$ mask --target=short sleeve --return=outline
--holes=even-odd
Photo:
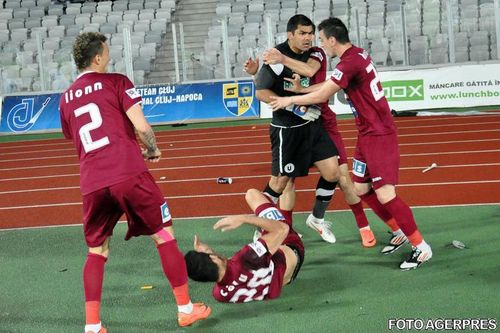
[[[241,256],[242,260],[243,267],[248,270],[256,270],[263,267],[268,267],[269,263],[271,260],[271,255],[268,250],[266,242],[262,239],[258,239],[257,241],[249,244],[243,248],[243,252]]]
[[[142,102],[142,98],[138,91],[135,88],[133,83],[124,75],[120,75],[121,82],[116,86],[119,87],[118,95],[120,99],[120,102],[122,106],[124,111],[126,111],[136,104]]]
[[[346,89],[349,85],[349,84],[356,74],[357,70],[357,66],[353,63],[349,63],[346,61],[341,61],[336,67],[333,72],[330,79],[343,89]]]
[[[258,90],[267,89],[271,89],[273,86],[276,80],[276,76],[272,70],[269,65],[264,65],[259,71],[256,76],[256,89]]]
[[[325,60],[325,56],[324,52],[320,49],[315,49],[311,52],[310,57],[310,58],[315,60],[321,63]]]

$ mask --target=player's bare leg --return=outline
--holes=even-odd
[[[180,326],[189,326],[199,320],[207,319],[211,312],[211,308],[202,303],[192,303],[189,294],[186,263],[183,256],[178,247],[176,239],[174,237],[173,228],[169,226],[150,236],[156,244],[164,273],[170,283],[178,308],[178,322]]]
[[[100,318],[100,308],[105,264],[109,255],[109,244],[110,238],[107,238],[101,246],[89,248],[87,258],[83,270],[83,280],[85,299],[85,303],[86,323],[84,331],[86,333],[107,333],[107,329],[102,326]]]
[[[361,200],[357,195],[354,189],[354,185],[349,174],[348,167],[346,163],[339,165],[340,174],[339,185],[343,193],[346,202],[350,207],[352,211],[361,236],[362,244],[365,247],[372,247],[376,245],[376,239],[369,225],[368,221],[364,212],[363,207]]]
[[[323,220],[327,208],[332,199],[340,176],[338,162],[336,157],[332,157],[327,159],[315,162],[316,165],[321,175],[316,188],[316,197],[314,206],[311,214],[307,218],[306,225],[318,232],[322,239],[330,243],[335,243],[336,239],[331,229],[331,222]]]
[[[271,176],[271,177],[263,192],[266,196],[276,204],[278,201],[280,195],[281,195],[285,188],[287,184],[290,177],[282,175],[278,175],[280,176]]]

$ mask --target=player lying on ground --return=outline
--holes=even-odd
[[[250,208],[254,211],[256,216],[252,215],[240,215],[223,218],[216,223],[213,228],[223,232],[235,229],[244,224],[248,224],[263,229],[263,233],[259,239],[252,243],[247,244],[230,258],[223,257],[206,244],[202,243],[195,235],[194,251],[189,251],[185,257],[189,277],[195,281],[206,282],[215,282],[212,293],[214,298],[221,302],[237,303],[271,299],[279,297],[283,286],[289,284],[296,278],[304,259],[304,246],[299,236],[292,227],[292,209],[295,203],[295,193],[293,189],[293,184],[290,180],[281,196],[278,209],[263,193],[255,189],[248,190],[245,198]]]

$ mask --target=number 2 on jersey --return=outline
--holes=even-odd
[[[89,103],[79,108],[74,111],[75,116],[78,117],[88,112],[91,121],[80,128],[79,133],[80,139],[86,153],[95,150],[104,146],[110,143],[108,137],[106,136],[98,140],[94,141],[91,136],[91,131],[98,128],[102,125],[102,117],[99,109],[97,105],[93,103]]]
[[[370,86],[372,94],[375,100],[376,101],[380,100],[384,95],[384,94],[383,90],[379,89],[378,85],[380,82],[377,71],[376,71],[374,66],[371,62],[366,68],[366,72],[369,73],[373,71],[375,78],[370,82]]]

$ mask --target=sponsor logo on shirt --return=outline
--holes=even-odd
[[[250,244],[249,243],[249,247],[253,249],[254,251],[258,256],[258,257],[262,257],[267,251],[266,247],[260,242],[258,241]]]
[[[343,72],[341,71],[337,68],[335,68],[332,74],[332,77],[339,81],[340,81],[343,75]]]
[[[135,99],[141,97],[141,96],[135,88],[130,88],[132,89],[129,89],[125,91],[128,96],[132,99]]]
[[[372,182],[376,182],[382,180],[382,177],[374,177],[373,179],[372,177]]]

